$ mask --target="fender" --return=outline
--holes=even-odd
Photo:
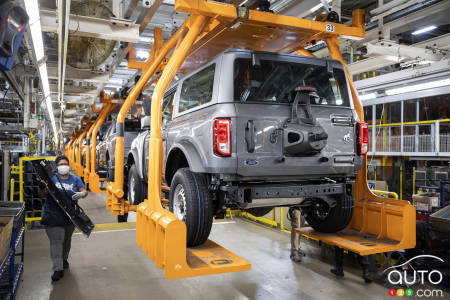
[[[206,158],[202,157],[202,156],[193,143],[188,140],[182,140],[177,143],[173,144],[167,156],[166,161],[166,170],[169,162],[170,155],[177,149],[181,150],[181,151],[185,156],[188,162],[190,168],[193,172],[200,173],[206,173],[206,167],[205,169],[206,162]]]
[[[134,158],[133,159],[133,161],[137,168],[139,176],[141,180],[144,180],[143,168],[144,168],[142,156],[139,155],[138,150],[134,148],[128,153],[127,160],[127,167],[129,167],[131,162],[130,161],[130,157]]]

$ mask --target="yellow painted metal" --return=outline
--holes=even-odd
[[[83,173],[84,182],[88,184],[90,182],[91,164],[91,155],[96,157],[96,144],[93,148],[91,144],[92,136],[93,132],[96,138],[97,132],[99,128],[104,121],[112,106],[114,106],[110,102],[109,95],[102,93],[103,98],[102,99],[102,104],[101,108],[97,111],[99,114],[97,118],[93,124],[90,128],[86,136],[86,145],[84,146],[85,150],[85,164],[84,168]],[[94,166],[94,172],[95,168],[96,159],[93,160]]]
[[[92,125],[92,121],[93,115],[91,114],[88,118],[83,127],[83,131],[82,132],[78,138],[76,143],[77,149],[74,164],[74,168],[75,172],[79,177],[83,177],[82,154],[83,140]]]
[[[159,50],[153,57],[155,58],[151,61],[147,60],[144,67],[143,73],[140,78],[127,97],[119,112],[117,119],[117,123],[123,124],[127,113],[136,100],[147,82],[159,69],[162,62],[171,49],[175,46],[183,31],[185,26],[183,25]],[[127,212],[129,201],[123,201],[124,194],[123,190],[124,180],[123,182],[124,167],[124,144],[123,137],[116,136],[115,155],[115,181],[107,183],[106,193],[107,195],[107,203],[106,208],[111,211],[111,215],[122,215]],[[154,37],[157,38],[159,34]]]
[[[346,242],[346,236],[319,234],[313,237],[318,238],[324,241],[361,254],[369,254],[413,248],[416,242],[415,209],[408,201],[385,198],[376,195],[369,190],[367,182],[367,154],[363,158],[363,168],[358,172],[354,187],[354,210],[352,219],[346,230],[352,230],[352,234],[347,237],[349,239],[353,239],[357,236],[363,240],[369,238],[371,243],[365,244],[365,242],[350,244]],[[358,98],[358,94],[354,86],[348,69],[345,67],[355,109],[360,120],[364,122],[364,115],[362,105]],[[339,49],[339,40],[335,37],[331,37],[324,40],[327,44],[332,58],[338,60],[345,66],[345,65]],[[311,236],[309,230],[301,232]]]
[[[207,21],[206,17],[198,15],[192,15],[178,32],[180,39],[172,40],[173,44],[167,46],[167,42],[162,48],[174,48],[177,41],[178,44],[168,62],[154,90],[152,98],[151,134],[149,144],[150,161],[154,162],[149,166],[149,184],[148,199],[139,205],[137,210],[136,241],[148,255],[150,259],[155,260],[157,268],[164,268],[166,277],[170,279],[241,271],[250,269],[250,264],[245,260],[209,240],[203,245],[191,249],[186,249],[186,225],[172,213],[164,209],[161,205],[161,173],[162,167],[161,163],[162,153],[161,124],[161,103],[164,92],[183,62],[190,48]]]
[[[18,175],[20,170],[19,171],[19,166],[12,165],[11,168],[11,174],[13,174]]]
[[[403,125],[409,125],[434,124],[435,124],[437,120],[439,123],[446,123],[450,122],[450,119],[439,119],[435,120],[422,121],[404,122]],[[401,123],[387,123],[385,124],[376,124],[376,127],[384,127],[397,126],[401,126]],[[369,127],[372,127],[372,125],[369,125]]]
[[[272,220],[262,217],[257,217],[252,215],[252,214],[245,212],[241,212],[241,216],[245,217],[254,221],[260,222],[277,228],[278,224],[276,221]]]
[[[392,198],[397,200],[399,199],[399,195],[397,193],[393,192],[378,190],[371,190],[374,194],[383,195],[385,195],[389,197],[391,196]]]
[[[10,201],[14,201],[14,180],[12,177],[10,180]]]

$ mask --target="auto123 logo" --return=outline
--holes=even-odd
[[[394,286],[406,286],[406,289],[401,288],[397,289],[389,289],[388,295],[392,297],[397,296],[401,297],[406,296],[406,297],[431,298],[437,298],[444,297],[444,293],[441,289],[437,289],[438,285],[442,282],[444,278],[442,273],[438,270],[433,269],[429,270],[421,270],[413,268],[411,263],[416,259],[431,258],[443,263],[444,263],[444,260],[436,256],[430,255],[418,255],[403,263],[395,266],[392,266],[384,270],[389,283]],[[420,288],[415,290],[410,287],[417,284]]]

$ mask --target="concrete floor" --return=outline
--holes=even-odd
[[[97,231],[87,238],[80,234],[73,235],[71,255],[69,259],[70,269],[60,281],[52,284],[50,277],[52,273],[49,252],[49,242],[43,229],[26,232],[25,269],[17,299],[21,300],[42,299],[97,299],[128,299],[270,299],[387,299],[388,289],[376,283],[365,284],[360,276],[361,271],[357,268],[348,267],[344,278],[336,279],[329,271],[331,265],[320,257],[320,250],[313,245],[302,245],[307,254],[302,263],[293,263],[289,258],[290,241],[289,235],[242,219],[234,218],[234,220],[214,224],[210,238],[228,249],[240,255],[252,263],[252,271],[172,280],[167,280],[163,274],[135,243],[135,229],[128,229]],[[115,222],[115,218],[104,209],[105,195],[91,195],[80,203],[96,224]]]

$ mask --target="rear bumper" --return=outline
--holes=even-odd
[[[351,188],[351,184],[347,183],[340,183],[306,184],[298,184],[291,183],[287,184],[265,185],[260,184],[248,185],[222,186],[221,190],[225,192],[225,198],[229,204],[234,204],[242,208],[262,207],[273,206],[287,206],[298,205],[306,198],[331,195],[341,195],[345,193],[346,189]]]

